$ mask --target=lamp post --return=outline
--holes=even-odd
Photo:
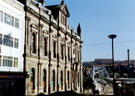
[[[112,34],[108,36],[111,40],[112,38],[112,58],[113,70],[113,88],[114,96],[116,95],[115,88],[115,83],[114,70],[114,48],[113,41],[115,37],[116,39],[117,35],[113,34]]]

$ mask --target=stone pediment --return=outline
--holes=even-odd
[[[66,4],[65,4],[59,9],[62,9],[60,10],[64,12],[62,13],[65,13],[69,18],[70,14],[69,12]]]
[[[47,30],[43,30],[43,34],[45,34],[49,35],[49,32]]]
[[[31,27],[35,29],[38,29],[40,27],[36,24],[31,24]]]

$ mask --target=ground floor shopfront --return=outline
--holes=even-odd
[[[24,74],[22,73],[10,73],[12,72],[8,73],[4,72],[0,72],[0,96],[25,96],[25,89],[24,91],[25,87],[25,83]]]

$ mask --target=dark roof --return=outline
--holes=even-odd
[[[45,6],[49,9],[54,9],[61,8],[63,6],[61,5],[51,5],[49,6]]]
[[[56,11],[61,10],[59,9],[63,6],[65,6],[67,13],[68,16],[70,16],[70,13],[69,13],[66,3],[65,5],[63,0],[61,3],[61,4],[54,5],[46,6],[46,8],[50,9],[52,11],[53,15],[56,14]]]

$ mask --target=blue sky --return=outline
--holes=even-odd
[[[76,30],[78,23],[80,23],[82,28],[82,40],[84,41],[83,46],[83,51],[82,49],[83,55],[82,53],[83,61],[92,61],[97,58],[111,58],[111,41],[108,37],[108,35],[112,34],[116,34],[118,36],[117,37],[114,41],[115,60],[126,60],[127,58],[127,49],[130,49],[130,59],[135,59],[135,0],[65,0],[65,4],[66,3],[68,8],[71,15],[69,19],[69,24]],[[53,5],[58,4],[62,1],[60,0],[44,0],[46,1],[46,5]]]

